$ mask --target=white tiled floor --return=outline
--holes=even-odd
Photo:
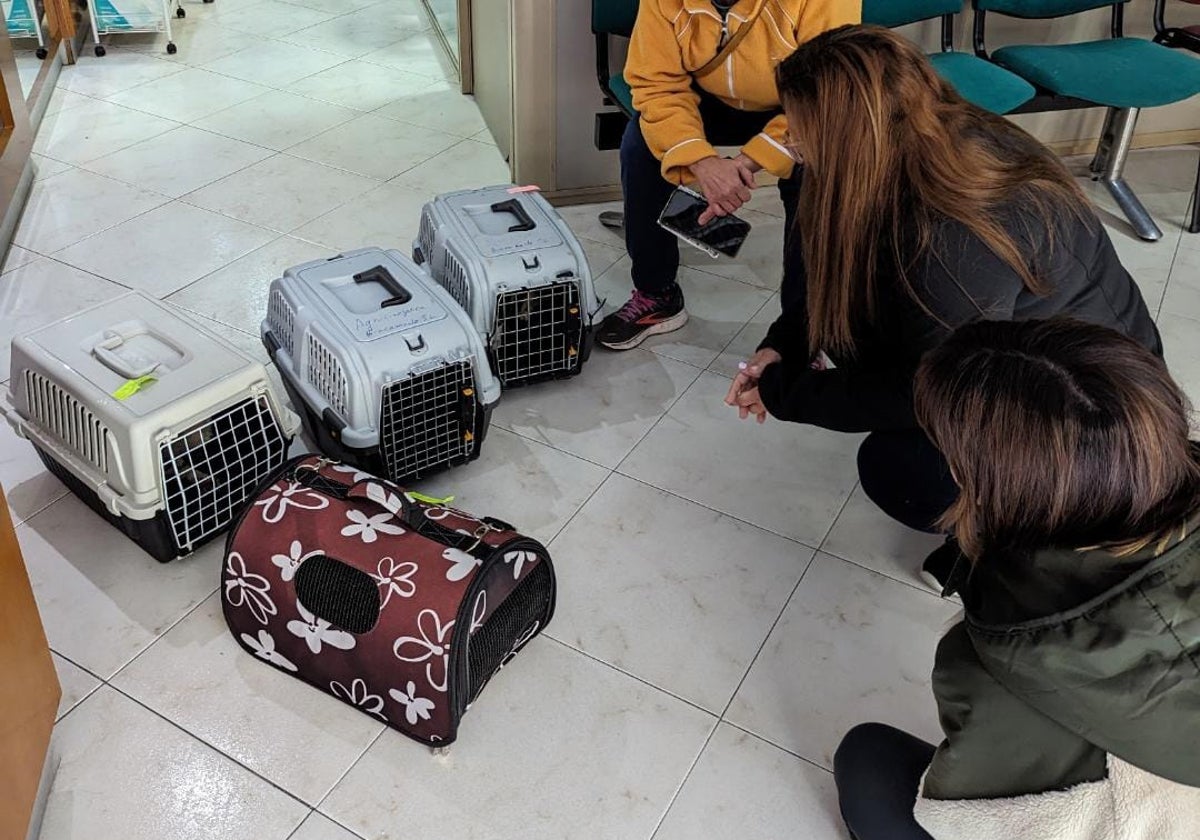
[[[886,521],[855,485],[856,438],[793,425],[741,423],[719,402],[734,364],[753,348],[779,304],[781,207],[772,190],[762,190],[753,203],[754,234],[739,261],[716,263],[689,253],[683,278],[693,318],[687,329],[625,354],[597,354],[577,379],[511,391],[500,404],[481,459],[424,483],[427,493],[455,493],[463,507],[507,519],[550,544],[562,580],[558,615],[548,629],[475,703],[449,756],[437,757],[348,707],[242,654],[226,632],[215,595],[220,546],[160,567],[68,494],[6,426],[0,429],[0,468],[65,690],[56,737],[63,761],[43,835],[54,840],[419,840],[443,836],[460,840],[757,840],[842,838],[829,762],[841,732],[861,719],[887,720],[933,738],[937,731],[928,685],[934,640],[955,610],[920,587],[913,572],[934,541]],[[188,17],[176,24],[177,56],[166,56],[160,36],[114,38],[107,57],[67,67],[37,144],[39,178],[0,279],[0,377],[13,333],[135,287],[167,298],[266,360],[256,338],[269,282],[284,266],[374,242],[404,248],[415,233],[421,205],[433,192],[508,180],[474,103],[455,93],[450,72],[415,0],[218,0],[210,6],[187,0]],[[1200,237],[1181,233],[1196,149],[1134,154],[1128,176],[1167,232],[1159,244],[1138,243],[1119,219],[1106,215],[1119,250],[1159,317],[1170,363],[1193,397],[1200,400]],[[595,222],[596,206],[565,209],[612,305],[624,298],[630,283],[622,243]],[[1107,213],[1112,202],[1089,186]]]

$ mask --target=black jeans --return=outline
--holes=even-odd
[[[652,154],[643,137],[639,120],[635,118],[628,123],[620,149],[621,173],[624,201],[626,247],[632,261],[631,272],[635,287],[646,294],[659,295],[670,290],[675,282],[679,264],[678,239],[657,225],[658,219],[676,185],[665,180],[661,173],[661,162]],[[701,93],[700,111],[707,140],[715,146],[741,146],[757,135],[778,112],[749,112],[730,107],[711,95]],[[785,213],[785,251],[790,252],[790,240],[799,188],[800,167],[796,167],[792,177],[778,182]],[[790,271],[802,271],[798,260],[785,260],[785,276]]]
[[[845,737],[834,756],[834,772],[843,819],[856,840],[934,840],[916,821],[913,812],[921,778],[928,767],[935,751],[933,746],[902,731],[882,724],[870,723],[855,727]]]
[[[943,456],[920,429],[892,431],[877,431],[870,434],[860,446],[857,457],[860,480],[865,494],[890,517],[913,529],[930,533],[940,533],[934,523],[958,497],[959,491]]]

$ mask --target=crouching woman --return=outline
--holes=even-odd
[[[1159,358],[1139,344],[1107,328],[1063,320],[981,323],[963,327],[925,357],[917,376],[915,398],[920,425],[945,456],[962,493],[940,523],[956,535],[973,566],[961,592],[966,616],[941,639],[932,682],[945,738],[937,748],[882,724],[866,724],[849,732],[834,758],[842,813],[856,840],[1189,840],[1200,835],[1200,463],[1189,435],[1188,404]]]

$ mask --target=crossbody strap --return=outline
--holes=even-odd
[[[765,0],[759,0],[758,4],[748,18],[710,61],[692,73],[694,78],[700,78],[705,76],[717,69],[737,48],[747,35],[760,16],[765,6]]]

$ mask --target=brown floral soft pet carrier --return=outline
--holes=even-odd
[[[289,462],[256,493],[229,536],[222,578],[223,611],[233,634],[245,650],[424,743],[441,747],[455,740],[460,719],[491,677],[549,622],[555,606],[555,576],[546,548],[502,522],[422,501],[393,484],[339,463],[310,454]]]

